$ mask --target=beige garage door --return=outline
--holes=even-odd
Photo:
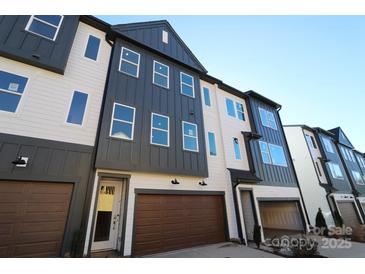
[[[355,227],[359,225],[360,225],[360,221],[357,212],[354,202],[350,201],[339,201],[337,202],[339,209],[340,213],[344,223],[346,226]]]
[[[59,256],[64,234],[65,226],[68,214],[73,184],[55,183],[23,182],[4,182],[0,181],[0,257],[52,257]]]
[[[304,225],[302,220],[300,207],[298,202],[292,201],[279,202],[277,201],[266,201],[262,202],[259,202],[261,220],[265,236],[268,237],[297,234],[304,231]]]
[[[225,222],[224,203],[223,196],[191,195],[167,195],[145,194],[138,194],[136,197],[135,220],[134,241],[134,248],[133,255],[137,256],[142,255],[162,252],[200,245],[216,243],[226,241],[225,232]]]

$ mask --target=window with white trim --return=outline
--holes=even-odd
[[[334,150],[330,139],[326,137],[322,137],[322,138],[324,145],[325,148],[327,152],[332,153],[334,153]]]
[[[349,160],[347,152],[345,148],[341,146],[340,145],[340,149],[342,154],[345,159],[345,160]]]
[[[240,160],[242,159],[241,154],[240,146],[239,143],[238,138],[235,138],[234,136],[233,141],[234,152],[235,158],[236,160]]]
[[[261,151],[261,155],[263,162],[267,164],[271,164],[272,163],[271,160],[270,154],[268,146],[268,143],[261,141],[259,141],[260,151]]]
[[[195,98],[194,84],[194,80],[193,76],[187,74],[183,72],[180,72],[180,82],[181,94],[183,94],[193,98]]]
[[[349,160],[350,158],[352,162],[356,163],[356,160],[352,151],[353,150],[347,149],[349,154]]]
[[[26,85],[28,81],[28,78],[15,74],[0,70],[0,111],[3,111],[15,113],[17,110],[22,96],[25,90]]]
[[[314,139],[313,137],[307,134],[305,134],[305,137],[308,144],[311,149],[315,149],[317,148],[315,144]]]
[[[169,89],[169,67],[159,62],[154,60],[153,63],[153,83],[156,85]]]
[[[277,126],[275,118],[273,112],[267,110],[259,107],[259,111],[261,122],[263,126],[271,128],[275,130],[277,130]]]
[[[236,110],[237,116],[239,120],[245,121],[245,117],[243,104],[239,102],[236,102]]]
[[[259,141],[259,144],[261,152],[262,159],[265,164],[271,164],[273,165],[287,167],[287,163],[283,147],[278,145],[273,144],[261,141]]]
[[[205,87],[203,87],[203,93],[204,101],[205,105],[210,107],[211,105],[210,91],[209,88]]]
[[[151,118],[151,141],[150,139],[151,144],[169,147],[169,117],[155,113],[152,113]]]
[[[360,185],[364,185],[364,183],[363,179],[361,175],[358,171],[351,170],[352,174],[356,184]]]
[[[361,156],[357,155],[356,154],[357,161],[358,159],[359,165],[363,168],[365,168],[365,162],[363,158]]]
[[[68,115],[66,122],[72,124],[81,125],[83,124],[84,116],[86,109],[88,97],[88,94],[83,92],[78,91],[74,91],[69,110]]]
[[[89,59],[96,61],[97,59],[98,54],[101,40],[99,38],[92,35],[89,35],[89,36],[85,51],[84,56]]]
[[[34,15],[32,16],[31,16],[25,29],[27,31],[50,40],[55,41],[57,37],[59,30],[63,20],[63,16],[59,15]]]
[[[119,67],[119,71],[125,74],[138,78],[139,74],[140,58],[140,54],[124,47],[122,47],[121,52],[121,58]]]
[[[215,134],[212,132],[208,132],[209,151],[210,155],[212,156],[216,156],[217,154],[216,143],[215,138]]]
[[[189,122],[184,121],[182,122],[183,140],[183,149],[189,151],[197,152],[199,151],[198,146],[198,138],[197,125],[193,123],[189,123]]]
[[[114,103],[112,115],[111,127],[110,132],[110,136],[112,137],[129,140],[133,140],[134,131],[135,115],[135,108],[133,107],[117,103]]]
[[[232,117],[236,117],[236,116],[233,100],[232,100],[228,98],[226,98],[226,106],[227,114]]]
[[[335,179],[344,180],[344,178],[343,174],[339,165],[331,162],[328,162],[328,165],[331,172],[332,177]]]

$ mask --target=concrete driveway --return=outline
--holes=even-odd
[[[152,255],[144,256],[144,258],[279,258],[279,256],[263,251],[257,249],[234,243],[228,242],[216,244],[201,246],[163,253],[154,254]]]

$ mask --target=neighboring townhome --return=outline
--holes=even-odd
[[[316,216],[320,208],[326,220],[327,225],[340,225],[341,221],[347,226],[357,226],[363,222],[358,206],[356,202],[352,182],[348,175],[346,164],[342,159],[341,153],[345,153],[348,160],[353,157],[351,146],[347,139],[341,139],[341,144],[337,144],[335,133],[318,128],[312,128],[305,125],[292,125],[284,127],[285,131],[302,191],[311,226],[316,226]],[[361,171],[352,164],[348,164],[356,171]]]
[[[106,92],[106,97],[95,164],[96,172],[84,254],[88,255],[103,250],[114,250],[123,256],[138,256],[205,244],[227,241],[230,236],[227,228],[226,205],[230,197],[226,196],[224,182],[212,183],[205,181],[208,176],[207,156],[199,76],[207,72],[166,20],[113,26],[109,36],[115,39]],[[230,223],[230,231],[234,236],[234,224]]]
[[[209,177],[206,182],[217,185],[224,181],[227,189],[226,194],[231,200],[227,208],[230,223],[238,225],[238,230],[231,230],[231,237],[235,238],[238,236],[241,241],[246,243],[254,239],[254,226],[259,224],[262,228],[261,234],[262,240],[275,236],[299,234],[307,231],[307,223],[303,204],[278,113],[280,106],[272,101],[252,91],[244,93],[225,84],[221,81],[210,76],[202,76],[201,84],[202,88],[203,108],[208,154]],[[231,208],[235,208],[235,212],[228,211]]]
[[[364,174],[365,167],[363,157],[360,153],[356,153],[352,144],[343,131],[340,127],[328,130],[333,133],[337,151],[341,157],[342,162],[344,166],[351,185],[353,190],[353,193],[358,204],[363,219],[364,221],[365,195],[365,172]]]
[[[76,251],[80,228],[88,185],[99,118],[111,50],[111,46],[105,40],[105,31],[110,27],[93,17],[77,16],[40,15],[42,16],[0,16],[0,257],[35,257],[64,256]]]

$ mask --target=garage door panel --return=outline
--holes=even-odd
[[[350,201],[339,201],[337,202],[339,209],[340,213],[342,217],[343,221],[346,226],[356,227],[356,226],[360,225],[360,220],[358,216],[357,210],[354,202]]]
[[[41,257],[58,256],[63,238],[73,188],[73,184],[57,183],[17,182],[0,182],[0,190],[6,191],[0,194],[8,198],[0,201],[0,257]]]
[[[168,195],[146,194],[139,194],[136,198],[135,221],[134,255],[141,255],[189,247],[197,245],[220,242],[225,240],[224,204],[222,196],[186,195]]]

